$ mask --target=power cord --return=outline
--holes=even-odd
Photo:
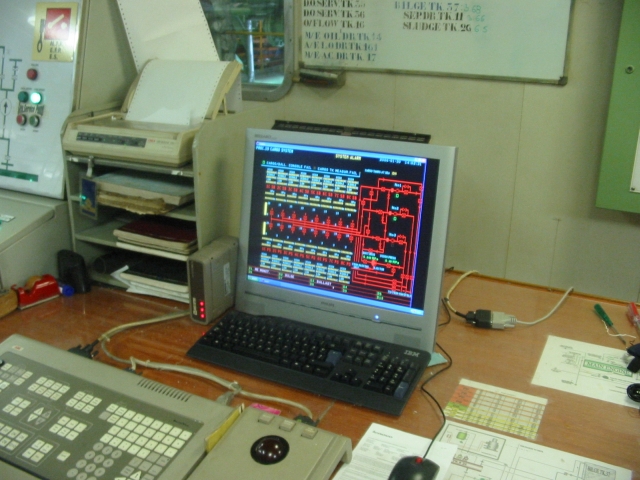
[[[456,315],[464,318],[467,322],[479,328],[496,329],[502,329],[514,327],[518,324],[520,325],[531,326],[539,323],[547,319],[555,313],[565,301],[569,294],[573,291],[573,287],[568,288],[563,296],[548,314],[534,321],[528,322],[519,320],[513,315],[500,312],[483,309],[468,312],[464,314],[458,311],[451,305],[450,300],[451,295],[461,281],[470,275],[480,273],[474,269],[461,275],[451,287],[448,291],[443,301],[447,308]]]

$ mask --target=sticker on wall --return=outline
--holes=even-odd
[[[77,43],[77,21],[78,3],[37,3],[36,8],[32,56],[33,60],[65,62],[73,62]]]
[[[95,220],[98,214],[97,209],[98,202],[97,201],[97,186],[95,180],[85,177],[81,177],[80,182],[80,212],[84,215]]]

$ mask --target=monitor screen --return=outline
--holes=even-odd
[[[407,142],[301,132],[251,129],[247,132],[236,309],[256,314],[274,315],[432,352],[435,341],[456,148]]]

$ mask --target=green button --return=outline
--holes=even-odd
[[[31,102],[32,103],[36,105],[40,104],[42,101],[42,94],[39,92],[32,92],[29,97],[29,98]]]
[[[18,98],[19,102],[24,103],[28,101],[29,99],[29,95],[26,91],[22,91],[18,93]]]

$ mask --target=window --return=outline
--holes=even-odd
[[[291,87],[293,66],[293,0],[252,0],[241,2],[229,0],[201,0],[201,4],[209,25],[220,59],[225,61],[238,60],[242,65],[242,91],[244,100],[273,101],[283,97]]]

